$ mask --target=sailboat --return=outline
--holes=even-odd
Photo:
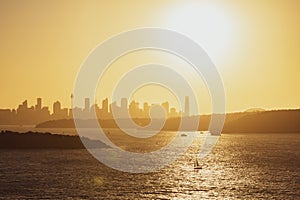
[[[203,169],[202,168],[199,164],[197,157],[194,163],[194,168],[195,170],[199,169]]]

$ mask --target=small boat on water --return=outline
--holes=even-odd
[[[194,170],[202,169],[202,168],[199,164],[197,157],[194,163]]]

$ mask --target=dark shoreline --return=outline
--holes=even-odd
[[[66,135],[53,134],[48,132],[44,133],[36,132],[31,132],[31,131],[24,133],[15,132],[11,131],[0,131],[0,149],[86,149],[82,142],[82,139],[86,143],[88,143],[90,148],[108,148],[108,146],[101,142],[93,140],[83,137],[76,136]]]
[[[226,114],[225,122],[222,133],[300,133],[300,109],[295,110],[283,110],[265,111],[244,113],[232,113]],[[194,125],[190,126],[189,125],[194,123],[196,117],[199,122],[197,130],[200,131],[207,131],[210,124],[211,115],[202,115],[199,121],[199,116],[194,116],[188,117],[185,121],[184,127],[183,131],[193,131]],[[112,119],[107,119],[105,120],[96,120],[96,124],[94,120],[76,120],[78,125],[79,123],[81,128],[93,128],[99,122],[102,128],[118,128],[116,121]],[[36,125],[36,128],[75,128],[75,124],[73,119],[63,119],[61,120],[56,120],[44,122],[40,124]],[[181,118],[170,118],[166,120],[166,121],[162,130],[165,131],[177,131],[179,127],[181,122]],[[145,126],[149,124],[151,120],[149,119],[133,119],[136,123],[142,126]],[[124,122],[121,124],[128,124],[128,127],[124,128],[132,128],[128,119],[119,119]]]

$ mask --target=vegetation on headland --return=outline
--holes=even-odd
[[[223,130],[223,133],[300,133],[300,109],[295,110],[284,110],[266,111],[248,112],[232,113],[226,114],[226,118]],[[67,119],[63,120],[59,120],[49,121],[36,125],[37,128],[75,128],[75,124],[73,119]],[[167,131],[171,131],[178,130],[181,120],[180,118],[170,118],[166,120],[164,125],[163,130]],[[209,126],[211,115],[202,115],[199,122],[198,129],[200,131],[207,131]],[[99,124],[100,124],[102,128],[119,128],[115,120],[99,120]],[[93,120],[77,120],[78,123],[80,123],[80,127],[93,128],[94,124]],[[141,126],[145,126],[150,123],[150,119],[133,119],[135,123]],[[194,116],[187,119],[186,124],[184,129],[188,131],[189,129],[188,123],[193,121]],[[121,124],[126,124],[125,121],[130,119],[120,119],[124,122]],[[124,128],[132,128],[130,123],[127,123],[129,126]]]
[[[93,140],[83,137],[81,138],[78,136],[62,135],[47,133],[32,132],[20,133],[9,131],[2,131],[0,134],[0,149],[84,149],[85,147],[81,140],[82,140],[86,143],[88,143],[90,148],[107,148],[108,146],[101,142]]]

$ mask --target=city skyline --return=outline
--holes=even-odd
[[[178,117],[182,116],[185,117],[190,117],[190,112],[189,97],[185,95],[184,104],[184,110],[178,110],[177,111],[175,107],[171,107],[168,101],[160,103],[153,103],[143,102],[141,105],[139,101],[132,100],[130,101],[126,98],[121,98],[119,104],[115,101],[111,102],[106,98],[101,101],[101,106],[99,106],[97,102],[91,104],[90,98],[84,98],[84,107],[80,107],[76,106],[69,108],[62,107],[61,102],[57,100],[52,105],[52,112],[50,111],[49,106],[43,104],[42,98],[36,98],[36,104],[29,106],[28,101],[24,100],[17,108],[12,108],[0,109],[0,124],[37,124],[42,122],[51,120],[68,119],[73,119],[74,114],[76,111],[76,116],[79,116],[83,119],[92,119],[95,113],[98,119],[128,118],[128,113],[130,118],[149,118],[150,109],[155,106],[161,106],[164,110],[167,118]],[[154,116],[158,118],[164,117],[160,115]],[[73,94],[71,94],[71,101],[73,97]],[[113,110],[114,112],[114,117],[113,114]]]
[[[94,0],[90,1],[16,0],[1,0],[0,5],[0,89],[2,93],[0,105],[0,199],[184,199],[300,199],[300,0],[245,1],[235,0],[163,0],[143,1],[139,0],[119,1]]]
[[[161,27],[180,32],[194,40],[205,49],[216,65],[224,82],[227,99],[226,110],[230,112],[242,111],[252,107],[257,107],[266,109],[299,108],[300,96],[299,69],[300,62],[298,53],[300,49],[298,37],[300,33],[298,22],[300,16],[299,7],[299,2],[290,3],[274,1],[271,6],[267,3],[229,0],[228,4],[217,2],[208,2],[194,1],[187,4],[183,2],[162,2],[158,1],[147,4],[137,1],[130,5],[125,2],[107,2],[105,7],[100,2],[93,2],[93,6],[87,8],[83,2],[75,1],[71,8],[67,2],[50,2],[46,9],[41,2],[32,7],[23,2],[15,3],[11,1],[2,2],[1,10],[2,16],[0,20],[4,27],[0,33],[2,40],[0,66],[0,88],[4,95],[1,101],[1,106],[8,107],[14,107],[26,96],[30,102],[34,102],[37,94],[41,95],[44,101],[49,104],[59,98],[63,105],[68,106],[69,102],[69,92],[73,91],[74,81],[83,61],[94,47],[114,35],[124,31],[144,27]],[[127,55],[111,66],[111,71],[107,72],[107,77],[104,81],[106,87],[101,91],[103,95],[96,95],[100,99],[109,96],[117,80],[133,66],[153,62],[174,66],[179,65],[186,66],[177,59],[162,53],[148,52]],[[209,106],[204,105],[202,111],[209,114]],[[141,96],[153,92],[151,89],[142,93]],[[140,17],[131,14],[139,11]],[[194,23],[195,19],[199,19],[197,27]],[[91,23],[83,23],[81,15],[85,20]],[[113,13],[106,6],[114,9]],[[61,9],[58,13],[56,5]],[[163,98],[163,94],[157,94]],[[207,23],[206,19],[212,22]]]

